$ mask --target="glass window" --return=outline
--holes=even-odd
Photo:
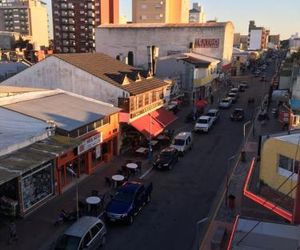
[[[153,91],[152,94],[152,102],[155,102],[157,99],[157,95],[155,91]]]
[[[278,167],[279,167],[294,173],[298,173],[298,171],[300,163],[299,161],[295,161],[292,159],[288,157],[281,155],[279,155],[279,160]]]
[[[98,234],[100,230],[96,224],[91,230],[92,238],[93,238]]]
[[[104,118],[103,121],[103,125],[109,124],[110,122],[110,116],[108,116]]]
[[[138,96],[138,108],[142,108],[143,106],[143,95],[139,95],[141,96]]]
[[[83,240],[83,245],[84,247],[88,245],[91,240],[90,232],[88,232],[85,236]]]
[[[145,105],[148,105],[149,103],[149,93],[146,93],[145,96]]]
[[[82,127],[78,129],[79,135],[80,136],[85,134],[86,132],[87,134],[87,129],[84,125],[84,127]]]
[[[103,227],[103,224],[102,223],[98,223],[96,224],[100,231]]]

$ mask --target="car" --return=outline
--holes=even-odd
[[[83,216],[77,220],[77,221],[66,230],[63,235],[59,237],[55,244],[54,250],[66,250],[64,249],[73,250],[81,250],[79,249],[94,250],[99,249],[99,247],[105,245],[106,241],[106,237],[107,231],[105,224],[102,220],[96,217],[87,216]]]
[[[239,88],[243,88],[244,90],[248,88],[249,88],[249,86],[247,82],[244,81],[239,84]]]
[[[238,99],[238,95],[236,93],[232,92],[230,92],[230,94],[229,92],[227,96],[231,98],[232,99],[232,103],[236,103]]]
[[[229,92],[234,93],[236,93],[238,96],[239,89],[237,88],[231,88]]]
[[[187,151],[192,149],[193,141],[193,137],[191,132],[181,132],[175,136],[170,146],[178,150],[179,154],[184,155]]]
[[[124,222],[129,225],[130,225],[134,222],[134,218],[143,207],[151,201],[151,195],[153,188],[152,182],[147,185],[140,181],[127,181],[121,186],[117,189],[115,194],[110,201],[105,209],[105,213],[106,217],[109,222]]]
[[[160,170],[165,169],[171,170],[173,167],[178,161],[178,154],[179,156],[178,150],[172,147],[167,147],[160,151],[160,152],[153,162],[153,166],[158,169]]]
[[[209,116],[201,116],[197,119],[196,123],[194,127],[194,131],[197,132],[208,132],[211,128],[213,124],[213,119]]]
[[[234,121],[243,121],[244,119],[244,110],[241,108],[235,108],[230,117],[231,120]]]
[[[232,99],[229,97],[225,97],[227,98],[224,98],[220,101],[219,106],[221,108],[230,108],[230,107],[232,104]]]
[[[220,111],[217,109],[209,109],[206,114],[206,116],[208,116],[212,118],[214,124],[215,123],[216,123],[220,116]]]

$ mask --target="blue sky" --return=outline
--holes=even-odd
[[[300,0],[224,0],[203,0],[199,1],[195,0],[191,0],[191,2],[198,2],[203,6],[207,16],[207,19],[212,19],[216,18],[220,21],[232,21],[235,27],[235,31],[240,33],[247,34],[249,20],[255,20],[257,25],[270,28],[272,34],[281,34],[281,38],[285,39],[295,32],[300,32]],[[131,17],[131,0],[120,0],[120,15],[125,15],[130,21]],[[50,5],[51,0],[44,0]]]

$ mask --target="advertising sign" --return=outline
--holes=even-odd
[[[83,141],[78,147],[78,154],[80,154],[87,151],[88,150],[94,147],[102,142],[102,133],[98,133],[100,134],[97,134]]]
[[[194,47],[197,48],[219,48],[220,41],[218,40],[220,39],[203,39],[197,38],[195,39],[195,43]]]

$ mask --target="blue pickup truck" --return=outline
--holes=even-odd
[[[151,201],[151,195],[153,187],[152,183],[146,185],[141,182],[133,181],[128,181],[118,188],[115,194],[112,199],[109,203],[106,208],[106,217],[109,221],[113,222],[118,221],[124,222],[128,224],[132,224],[134,220],[134,216],[138,214],[138,213],[143,207],[145,205]]]

